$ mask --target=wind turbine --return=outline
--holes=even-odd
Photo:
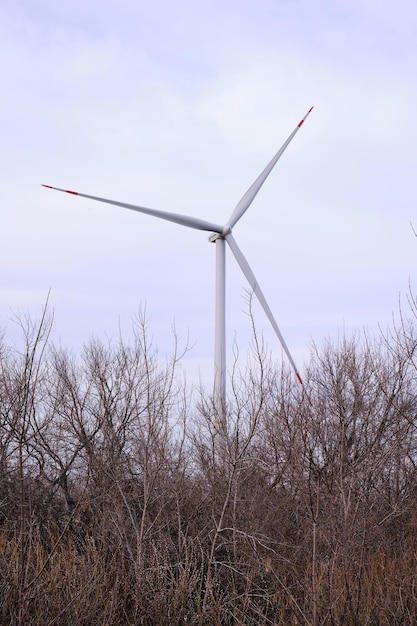
[[[225,406],[226,388],[225,308],[225,243],[227,242],[242,271],[262,306],[277,336],[298,380],[302,385],[302,380],[290,352],[261,289],[247,261],[232,235],[232,230],[251,204],[268,176],[312,110],[312,106],[272,159],[243,196],[234,209],[229,219],[223,226],[195,217],[153,209],[59,188],[48,185],[41,185],[47,188],[132,210],[182,225],[191,228],[210,232],[209,241],[216,244],[215,328],[214,388],[214,397],[216,405],[221,412]]]

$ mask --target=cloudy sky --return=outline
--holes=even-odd
[[[416,206],[417,6],[414,0],[398,0],[395,4],[373,0],[184,0],[173,1],[103,0],[99,3],[63,0],[3,0],[0,7],[1,131],[0,327],[11,341],[16,333],[15,314],[39,316],[49,290],[54,319],[53,341],[77,352],[90,337],[117,338],[120,331],[128,338],[133,317],[145,305],[151,334],[162,355],[170,351],[173,323],[182,343],[188,339],[193,348],[183,363],[188,379],[210,382],[213,350],[214,250],[205,234],[125,210],[43,189],[44,183],[224,223],[246,190],[312,104],[315,108],[233,233],[264,291],[300,370],[308,359],[310,344],[365,328],[370,332],[389,326],[414,277],[417,242],[409,222],[417,223]],[[246,284],[232,257],[228,257],[227,329],[229,349],[235,337],[243,354],[251,338],[245,299]],[[258,327],[277,359],[281,358],[280,348],[258,304],[254,307]]]

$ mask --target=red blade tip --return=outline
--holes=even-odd
[[[66,190],[53,187],[53,186],[42,184],[42,186],[43,186],[50,189],[62,191],[73,195],[79,195],[79,193],[75,191],[70,190]]]
[[[303,382],[300,375],[299,375],[297,371],[296,375],[297,379],[302,386],[303,384]]]
[[[301,127],[304,122],[306,118],[311,112],[313,110],[314,106],[312,106],[308,111],[304,118],[299,122],[298,127]]]

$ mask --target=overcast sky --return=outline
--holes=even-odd
[[[0,324],[10,341],[17,331],[12,316],[18,312],[38,318],[49,291],[54,321],[53,341],[77,352],[90,337],[109,338],[130,334],[131,323],[140,306],[146,306],[150,334],[163,355],[170,350],[173,322],[182,343],[188,338],[193,347],[183,365],[189,379],[211,383],[214,321],[214,247],[205,234],[132,212],[44,189],[42,183],[225,223],[240,198],[312,104],[315,108],[233,233],[258,280],[301,371],[308,360],[310,344],[365,328],[370,332],[389,326],[415,275],[417,241],[410,224],[416,217],[417,3],[413,0],[386,2],[374,0],[184,0],[172,1],[105,0],[95,3],[76,0],[3,0],[0,6],[1,130]],[[245,354],[251,336],[245,301],[246,282],[228,255],[227,321],[229,349],[235,336],[241,352]],[[277,359],[282,358],[278,342],[257,302],[255,308],[257,325]]]

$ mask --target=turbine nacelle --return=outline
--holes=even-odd
[[[214,244],[217,239],[225,239],[232,231],[231,226],[227,224],[223,227],[221,232],[214,232],[208,237],[208,241]]]

